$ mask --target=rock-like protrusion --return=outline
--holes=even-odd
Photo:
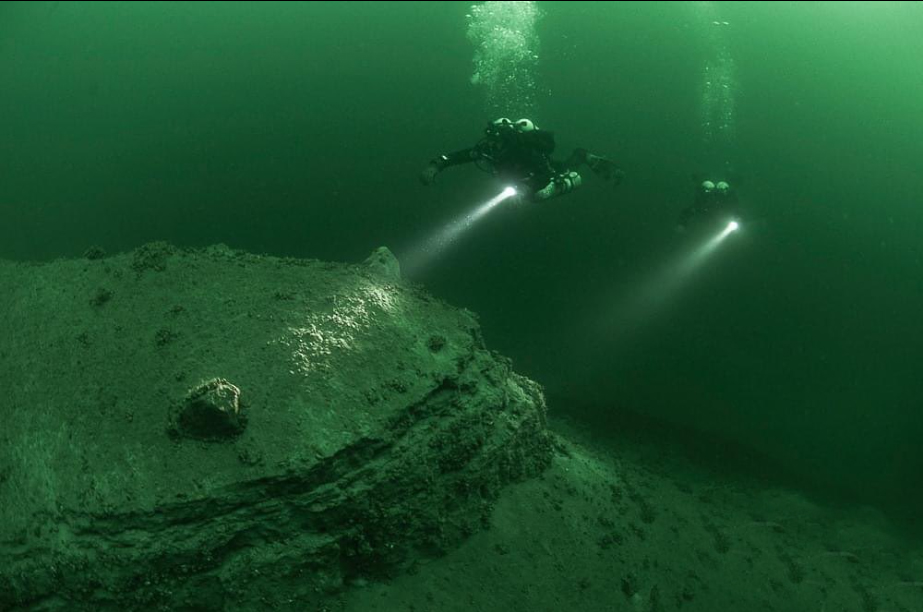
[[[24,265],[0,260],[0,387],[5,394],[0,415],[0,610],[323,609],[317,599],[352,582],[393,576],[430,555],[447,552],[490,523],[494,502],[508,483],[539,474],[552,456],[540,386],[514,372],[510,362],[485,347],[475,315],[434,299],[400,279],[400,267],[388,249],[378,249],[364,266],[252,255],[223,247],[185,251],[157,242],[124,255]],[[101,286],[112,297],[90,302]]]
[[[239,388],[223,378],[215,378],[205,382],[192,389],[177,412],[171,427],[171,433],[176,436],[203,440],[216,441],[227,440],[239,435],[244,431],[246,421],[241,409]]]
[[[365,260],[364,264],[375,273],[382,277],[395,282],[401,280],[401,272],[400,263],[391,251],[386,247],[379,247]]]

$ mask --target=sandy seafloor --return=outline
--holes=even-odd
[[[559,448],[551,468],[542,477],[509,487],[498,502],[490,530],[479,533],[446,557],[421,564],[410,573],[386,583],[361,583],[327,605],[326,610],[415,612],[430,611],[529,612],[575,610],[594,612],[627,610],[709,612],[915,612],[923,610],[923,552],[878,510],[826,502],[777,484],[708,467],[683,451],[627,436],[617,438],[579,430],[560,420],[555,426]]]

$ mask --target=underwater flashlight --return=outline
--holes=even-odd
[[[740,228],[740,224],[735,220],[731,220],[724,229],[715,239],[719,242],[726,238],[727,236]]]
[[[507,186],[501,193],[499,197],[502,199],[505,199],[514,196],[517,192],[515,188],[511,186]]]

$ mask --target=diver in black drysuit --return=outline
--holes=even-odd
[[[723,223],[725,217],[731,219],[738,217],[740,213],[737,192],[725,181],[701,180],[694,178],[696,185],[693,203],[680,212],[678,226],[679,230],[686,230],[694,220],[705,220],[720,217]]]
[[[581,148],[575,149],[567,161],[559,162],[550,157],[556,147],[553,132],[537,128],[531,120],[525,119],[513,122],[506,118],[500,118],[488,124],[484,138],[476,146],[438,157],[429,162],[420,177],[425,186],[431,184],[439,173],[446,168],[467,163],[473,163],[510,183],[517,189],[518,197],[526,201],[543,201],[568,193],[582,184],[582,178],[576,170],[584,164],[602,178],[616,185],[620,183],[623,173],[613,161],[591,153]]]

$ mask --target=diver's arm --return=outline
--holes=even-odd
[[[434,181],[437,174],[447,168],[473,162],[481,155],[477,147],[473,147],[446,154],[441,155],[431,160],[421,174],[421,181],[426,185],[430,184]]]
[[[441,155],[430,163],[436,163],[440,171],[446,168],[473,162],[481,155],[477,147],[473,147],[447,154]]]
[[[680,212],[678,224],[680,228],[687,228],[689,225],[692,219],[697,213],[697,209],[695,205],[692,205],[687,207]]]

